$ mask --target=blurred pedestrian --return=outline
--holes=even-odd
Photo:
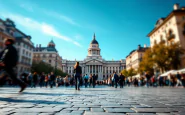
[[[6,80],[6,76],[9,76],[12,80],[18,84],[21,88],[19,92],[21,92],[25,89],[27,85],[22,80],[18,79],[13,69],[17,64],[18,60],[18,56],[17,51],[15,47],[12,45],[16,42],[12,39],[8,38],[7,40],[6,38],[4,43],[6,47],[5,48],[5,49],[0,52],[0,69],[2,69],[9,75],[4,74],[5,76],[1,77],[0,81],[1,83],[4,82],[5,78]]]
[[[45,75],[45,74],[43,71],[42,74],[41,73],[39,84],[41,89],[44,85]]]
[[[32,79],[32,84],[31,89],[33,86],[35,89],[38,81],[38,76],[36,72],[34,72]]]
[[[88,84],[89,75],[88,77],[87,73],[84,77],[85,87],[86,88]]]
[[[55,80],[56,78],[53,72],[52,71],[49,79],[49,82],[50,88],[54,88],[53,87],[55,84]]]

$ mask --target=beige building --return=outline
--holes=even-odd
[[[137,70],[138,70],[140,62],[142,61],[142,58],[145,52],[148,48],[145,44],[144,47],[142,47],[139,45],[138,44],[138,48],[130,52],[130,53],[126,58],[126,70],[128,70],[132,68],[132,69]]]
[[[164,18],[160,18],[156,23],[155,27],[148,35],[149,38],[150,36],[150,42],[152,48],[155,45],[153,44],[163,43],[167,45],[171,43],[178,42],[179,42],[181,46],[185,49],[185,7],[179,7],[179,4],[174,4],[174,8],[172,12],[166,17]],[[182,58],[181,67],[185,67],[185,54]]]
[[[48,44],[48,46],[46,47],[41,47],[41,44],[37,45],[36,46],[34,49],[34,51],[33,60],[37,62],[40,61],[42,61],[49,64],[53,67],[58,69],[62,71],[62,58],[58,53],[58,52],[55,47],[55,44],[52,39]]]
[[[23,32],[16,28],[16,26],[12,20],[8,19],[7,19],[4,21],[0,19],[0,29],[1,33],[0,40],[0,48],[2,51],[2,43],[4,39],[4,38],[9,37],[11,37],[15,39],[16,41],[15,46],[18,52],[18,57],[19,55],[18,60],[19,58],[18,63],[18,64],[16,68],[16,72],[18,76],[22,73],[27,72],[25,73],[29,73],[31,70],[32,63],[33,47],[33,43],[31,41],[31,36],[29,36],[23,33]]]
[[[98,80],[107,79],[114,71],[120,74],[121,70],[125,69],[126,64],[124,59],[115,61],[108,61],[102,58],[101,53],[101,49],[99,48],[99,44],[96,38],[95,34],[94,33],[93,39],[90,44],[89,46],[88,53],[87,57],[83,60],[79,61],[80,65],[82,68],[82,75],[88,74],[93,74],[98,75]],[[77,60],[72,61],[68,60],[62,60],[62,63],[64,72],[68,73],[69,75],[73,75],[73,72],[74,66]]]

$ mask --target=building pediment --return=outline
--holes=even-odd
[[[88,61],[84,63],[87,65],[102,65],[104,63],[100,60],[94,59],[90,59],[92,60],[88,60]]]

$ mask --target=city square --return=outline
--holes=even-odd
[[[0,115],[185,115],[185,1],[179,0],[170,0],[166,1],[158,0],[61,0],[39,0],[35,1],[31,0],[0,0]]]
[[[149,87],[151,88],[143,87],[125,87],[122,89],[118,88],[116,89],[111,87],[105,86],[100,85],[95,88],[81,88],[81,91],[75,91],[73,87],[64,87],[49,89],[51,88],[35,88],[37,89],[27,88],[21,95],[16,92],[20,89],[16,88],[6,87],[0,89],[0,114],[3,115],[125,115],[155,115],[153,114],[162,115],[185,115],[185,93],[183,88],[172,88],[168,87],[158,88]]]

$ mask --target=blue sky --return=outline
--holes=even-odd
[[[56,44],[56,47],[60,54],[64,59],[73,60],[75,59],[80,60],[84,59],[87,55],[87,50],[92,39],[94,32],[96,33],[96,37],[101,49],[101,54],[104,59],[109,60],[117,60],[124,59],[132,50],[137,48],[138,44],[144,45],[145,44],[150,45],[148,37],[147,39],[147,34],[153,29],[156,22],[160,17],[164,17],[168,15],[173,9],[173,3],[180,3],[180,6],[185,6],[185,0],[0,0],[0,18],[4,19],[8,18],[12,19],[15,23],[17,28],[24,32],[26,34],[32,36],[32,40],[34,44],[41,44],[45,47],[52,38]]]

